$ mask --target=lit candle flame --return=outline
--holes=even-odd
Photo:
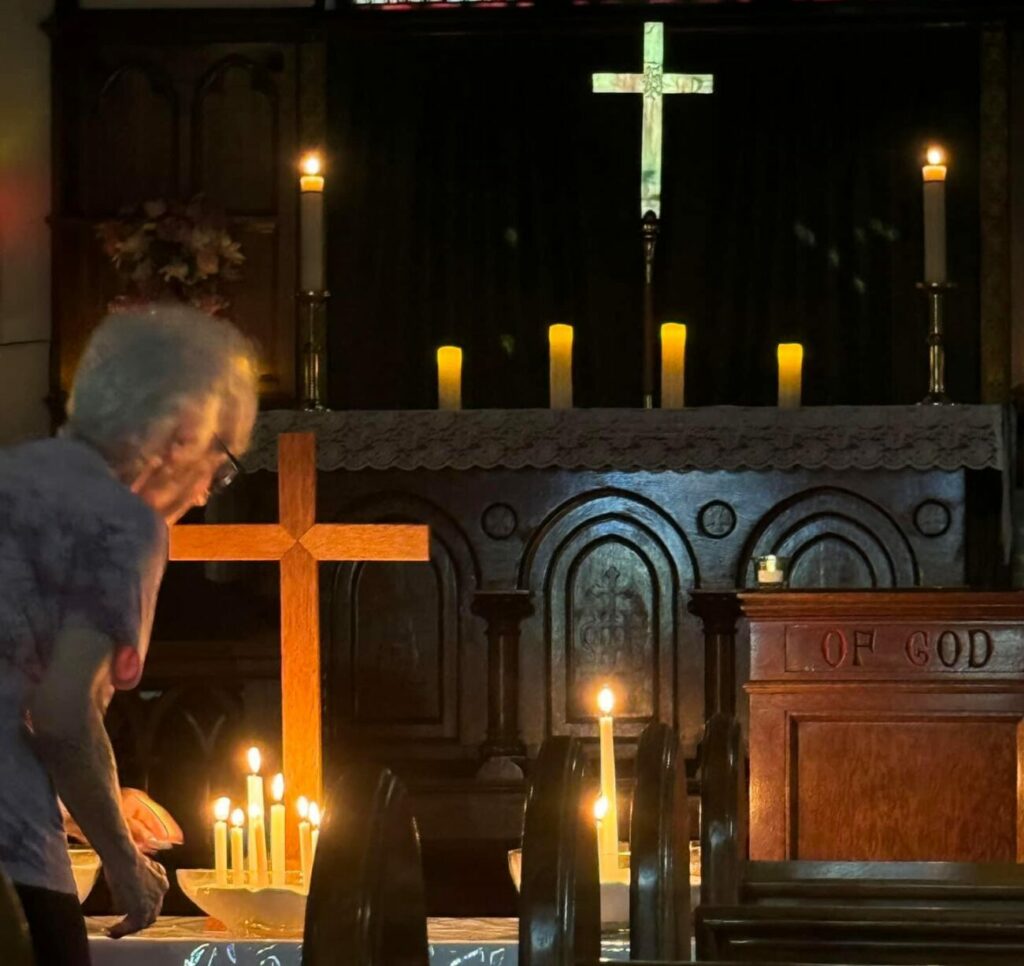
[[[598,706],[602,714],[606,715],[610,715],[614,706],[614,694],[609,686],[604,686],[599,693],[597,700]]]
[[[303,174],[309,176],[315,176],[321,174],[321,160],[319,154],[315,152],[309,152],[302,157],[300,164],[300,168]]]
[[[231,803],[229,798],[225,797],[220,797],[214,803],[214,817],[219,822],[226,822],[231,811]]]
[[[244,811],[240,808],[236,808],[231,815],[231,822],[234,827],[241,827],[244,825],[245,817]]]
[[[945,163],[945,151],[940,147],[934,145],[928,148],[926,156],[929,165],[941,165]]]
[[[259,749],[254,746],[247,751],[247,757],[250,770],[253,774],[258,774],[261,767],[261,757]]]
[[[301,796],[297,801],[297,810],[299,815],[302,820],[306,820],[309,816],[310,808],[309,801],[305,796]]]
[[[315,828],[319,828],[321,821],[321,814],[319,806],[316,802],[311,802],[309,805],[309,818],[311,825]]]
[[[609,810],[609,802],[607,796],[601,795],[595,801],[593,810],[595,820],[598,822],[603,821]]]
[[[284,779],[283,774],[279,773],[273,777],[271,784],[271,792],[272,796],[276,802],[280,802],[282,800],[284,793]]]

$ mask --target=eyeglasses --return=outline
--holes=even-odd
[[[218,470],[211,483],[210,494],[215,495],[222,493],[235,481],[242,471],[240,463],[217,434],[214,434],[213,440],[220,448],[227,459]]]

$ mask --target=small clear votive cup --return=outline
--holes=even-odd
[[[756,574],[757,588],[765,590],[776,590],[785,588],[788,581],[788,558],[772,554],[756,557]]]

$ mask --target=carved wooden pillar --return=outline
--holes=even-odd
[[[522,620],[534,613],[529,591],[482,591],[476,593],[471,608],[472,613],[483,618],[487,622],[486,634],[488,642],[488,720],[487,737],[480,749],[484,759],[501,758],[525,758],[526,750],[519,732],[519,692],[518,681],[520,626]]]
[[[689,610],[702,620],[705,644],[705,722],[719,712],[731,717],[736,713],[736,682],[735,659],[736,627],[740,612],[739,600],[736,592],[695,591],[690,595]]]

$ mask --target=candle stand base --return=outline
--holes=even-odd
[[[326,379],[326,303],[330,296],[328,291],[305,290],[297,293],[299,309],[299,339],[298,354],[300,391],[299,396],[301,408],[307,411],[325,411],[327,394]]]
[[[302,882],[299,871],[289,871],[286,875],[286,884],[282,887],[251,888],[247,885],[216,885],[216,872],[209,869],[182,869],[177,871],[177,879],[185,895],[209,916],[223,923],[233,934],[253,936],[302,936],[309,883]]]
[[[945,297],[955,285],[945,282],[922,282],[917,285],[918,289],[924,292],[928,300],[928,308],[929,324],[927,342],[929,349],[929,389],[927,394],[921,401],[920,405],[949,405],[953,402],[947,394],[945,387],[945,360],[944,329]]]

